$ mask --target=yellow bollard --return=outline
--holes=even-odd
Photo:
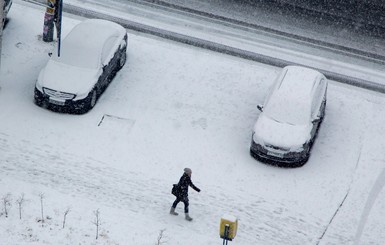
[[[232,215],[227,215],[229,214],[222,216],[220,223],[220,236],[222,239],[232,241],[236,235],[237,231],[238,222],[237,218]]]

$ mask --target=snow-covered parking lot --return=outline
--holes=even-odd
[[[219,222],[222,215],[230,213],[239,219],[238,233],[232,244],[353,244],[382,244],[385,240],[384,204],[385,162],[383,136],[385,132],[385,99],[383,95],[330,82],[325,117],[308,163],[301,168],[283,169],[262,164],[250,157],[249,148],[252,127],[258,116],[258,106],[280,69],[136,33],[129,32],[128,60],[92,111],[84,115],[59,114],[36,106],[33,102],[33,90],[38,73],[48,60],[48,54],[54,46],[41,41],[44,9],[15,1],[9,14],[10,20],[4,32],[2,54],[0,88],[0,198],[0,244],[156,244],[158,236],[163,229],[161,241],[167,244],[219,244]],[[182,216],[174,217],[168,213],[174,199],[170,192],[172,184],[178,181],[184,167],[190,167],[193,171],[192,181],[203,191],[199,193],[190,190],[190,213],[194,220],[189,223]],[[63,32],[67,33],[82,18],[64,15]],[[95,240],[95,210],[99,210],[102,219],[100,237]],[[20,220],[17,199],[24,193],[26,200]],[[9,215],[5,217],[3,206],[3,199],[10,199]],[[39,223],[42,200],[44,204],[44,224]],[[62,228],[63,214],[69,207],[71,211],[66,218],[66,226]],[[182,213],[182,203],[176,210]]]

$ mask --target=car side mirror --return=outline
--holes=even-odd
[[[317,117],[318,118],[313,119],[312,122],[313,124],[318,123],[322,120],[321,119]]]
[[[48,55],[50,58],[52,56],[52,52],[49,52]]]
[[[258,111],[259,109],[262,113],[263,111],[263,106],[261,105],[257,105]]]

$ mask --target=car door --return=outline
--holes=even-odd
[[[101,78],[101,82],[103,86],[104,87],[108,86],[109,83],[112,79],[114,75],[114,71],[116,62],[117,51],[116,53],[117,41],[117,36],[110,36],[106,41],[104,44],[102,54],[103,73]]]
[[[326,78],[322,78],[320,82],[321,89],[320,93],[321,99],[321,104],[318,116],[322,121],[324,116],[326,106],[327,88],[327,82]]]
[[[118,70],[119,70],[119,65],[120,51],[121,53],[120,48],[120,46],[117,46],[114,51],[115,52],[113,57],[110,62],[111,64],[110,63],[111,67],[112,75],[113,77]]]
[[[101,65],[101,75],[100,75],[97,83],[96,86],[99,94],[102,93],[105,88],[108,74],[108,67],[104,65]]]
[[[323,99],[322,86],[320,82],[318,82],[316,86],[315,92],[314,92],[312,100],[312,107],[311,111],[312,115],[311,116],[312,124],[311,137],[312,141],[313,141],[316,135],[320,124],[321,114],[322,101]]]

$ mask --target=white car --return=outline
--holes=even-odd
[[[36,83],[34,96],[36,104],[40,106],[45,105],[49,108],[58,109],[65,112],[84,113],[88,111],[94,107],[99,97],[104,91],[117,73],[124,65],[126,61],[127,37],[127,31],[120,25],[109,21],[97,19],[90,19],[82,22],[74,27],[62,42],[60,56],[59,58],[56,48],[45,67],[41,70]]]
[[[311,149],[318,132],[321,123],[324,117],[327,97],[327,88],[328,82],[325,76],[319,72],[312,69],[298,66],[288,66],[282,69],[265,100],[264,104],[257,107],[261,112],[253,128],[252,139],[250,150],[252,156],[261,161],[284,167],[291,167],[302,166],[309,158]]]

